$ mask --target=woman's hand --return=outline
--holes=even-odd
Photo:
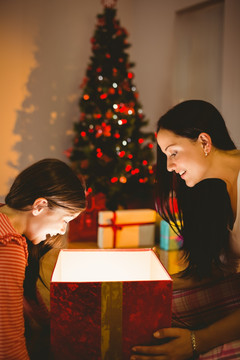
[[[164,339],[169,341],[161,345],[143,346],[135,346],[132,350],[137,354],[131,355],[131,360],[146,360],[150,359],[159,360],[184,360],[189,359],[193,356],[193,352],[191,340],[191,333],[188,329],[174,328],[167,328],[159,330],[153,334],[156,339],[162,340]]]

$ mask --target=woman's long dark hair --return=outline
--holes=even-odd
[[[35,163],[24,170],[17,176],[10,189],[5,199],[5,204],[16,210],[25,211],[30,210],[36,198],[45,198],[48,202],[48,206],[52,209],[58,207],[66,209],[67,212],[72,213],[82,212],[86,207],[85,185],[83,179],[75,174],[73,170],[66,164],[60,160],[56,159],[44,159]],[[54,247],[61,247],[61,236],[55,236],[35,246],[28,240],[28,251],[29,249],[28,265],[26,269],[24,285],[24,292],[25,296],[36,300],[36,282],[39,276],[39,260],[45,253]]]
[[[158,145],[157,147],[156,186],[156,196],[155,201],[156,209],[165,221],[174,223],[178,233],[184,238],[183,247],[188,264],[185,274],[193,274],[203,277],[209,275],[213,264],[220,266],[219,261],[220,254],[226,250],[228,242],[229,231],[227,230],[232,220],[232,214],[230,202],[225,183],[219,179],[213,179],[205,180],[192,189],[187,187],[184,181],[174,172],[167,171],[167,158]],[[189,139],[193,141],[197,141],[199,134],[203,132],[207,133],[211,138],[213,146],[218,149],[225,150],[230,150],[237,149],[229,134],[225,124],[224,120],[218,110],[211,104],[205,101],[199,100],[189,100],[176,105],[160,118],[157,125],[157,132],[162,129],[171,131],[175,134]],[[179,212],[177,214],[172,211],[173,206],[171,203],[174,197],[176,198]],[[201,229],[196,228],[197,220],[205,230],[205,234],[203,237]],[[208,194],[208,202],[213,205],[203,204],[203,199],[207,200],[204,194]],[[215,233],[210,232],[214,239],[209,237],[210,231],[209,226],[214,229]],[[198,213],[193,214],[193,208],[199,208]],[[193,227],[188,224],[195,223],[195,232]],[[218,199],[217,205],[212,203]],[[198,220],[194,219],[193,216],[198,216]],[[207,218],[212,222],[208,222]],[[192,228],[192,232],[188,229]],[[222,231],[218,231],[221,227]],[[193,202],[195,198],[196,203]]]

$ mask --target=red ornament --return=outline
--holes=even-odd
[[[131,165],[127,165],[125,169],[126,172],[130,171],[132,168],[132,166]]]
[[[89,161],[86,159],[85,159],[81,161],[80,162],[81,169],[87,169],[89,165]]]
[[[131,171],[132,176],[133,175],[134,175],[140,172],[138,168],[134,169]]]
[[[128,156],[129,159],[132,159],[133,157],[132,153],[131,155],[130,153]]]
[[[87,136],[86,135],[86,132],[84,131],[83,131],[79,134],[83,137]]]
[[[108,53],[104,56],[106,56],[106,58],[110,59],[111,57],[112,56]]]
[[[113,112],[110,110],[109,110],[105,113],[105,117],[108,119],[111,119],[113,115]]]
[[[143,165],[147,165],[149,163],[145,160],[143,160],[142,163]]]
[[[73,148],[72,147],[64,151],[64,153],[69,159],[72,153],[73,149]]]
[[[102,100],[107,98],[108,95],[105,93],[100,95],[100,99],[102,99]]]
[[[120,151],[119,153],[119,157],[122,157],[120,158],[124,157],[125,153],[125,151]]]
[[[98,21],[98,25],[100,26],[104,26],[105,24],[105,17],[103,16],[99,16]]]
[[[88,78],[86,77],[84,77],[80,86],[81,89],[85,87],[88,82]]]
[[[82,112],[80,115],[80,121],[82,121],[86,118],[85,117],[86,114]]]
[[[141,144],[145,141],[144,140],[143,138],[139,138],[138,140],[139,144]]]
[[[132,79],[134,75],[133,74],[132,72],[128,72],[128,75],[127,75],[129,79]]]
[[[84,94],[83,97],[84,100],[89,100],[90,97],[88,96],[90,95]]]
[[[114,183],[118,181],[118,178],[117,177],[113,177],[112,179],[111,177],[111,182]]]
[[[111,88],[108,90],[109,94],[113,94],[111,95],[115,94],[115,89],[113,88]]]
[[[116,138],[120,138],[120,134],[119,133],[115,133],[114,136]]]
[[[149,143],[148,146],[151,150],[153,148],[153,144],[151,143]]]

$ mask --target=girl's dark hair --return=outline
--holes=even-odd
[[[174,224],[177,231],[184,238],[183,249],[189,264],[185,273],[198,274],[199,277],[206,276],[210,274],[213,263],[217,264],[221,252],[226,251],[229,233],[225,231],[220,232],[220,238],[215,241],[210,236],[209,230],[204,222],[207,216],[211,219],[211,227],[215,229],[215,239],[218,232],[216,228],[227,229],[232,218],[232,213],[229,198],[224,181],[213,179],[205,180],[193,189],[187,187],[184,181],[174,172],[168,172],[167,167],[167,158],[158,145],[157,147],[156,186],[155,192],[156,196],[155,201],[156,210],[159,212],[163,219]],[[157,125],[157,132],[162,129],[168,130],[179,136],[187,138],[193,141],[197,141],[199,135],[203,132],[207,133],[211,138],[213,146],[218,149],[225,150],[230,150],[237,149],[229,134],[223,118],[217,109],[211,104],[205,101],[199,100],[189,100],[176,105],[160,118]],[[194,197],[198,203],[191,202],[192,206],[201,209],[198,214],[198,220],[201,225],[201,229],[204,229],[204,236],[202,236],[203,232],[196,232],[191,233],[188,226],[190,222],[185,218],[189,216],[193,224],[193,215],[189,206],[190,196],[193,201]],[[179,210],[177,214],[172,211],[173,207],[172,200],[175,196]],[[213,202],[217,198],[222,199],[221,208],[217,208]],[[227,211],[223,220],[222,218],[223,212],[219,215],[223,205]],[[206,201],[204,194],[208,193],[208,202],[203,205],[203,199]],[[217,181],[217,186],[211,185]],[[213,205],[209,207],[209,202]],[[218,221],[221,217],[222,222]],[[224,192],[225,196],[221,196]],[[220,182],[224,184],[219,185]]]
[[[71,213],[82,212],[86,207],[85,185],[82,178],[77,176],[69,166],[63,162],[57,159],[44,159],[35,163],[24,170],[18,175],[12,185],[8,194],[5,199],[5,203],[10,207],[17,210],[25,211],[29,210],[37,198],[45,198],[48,202],[49,208],[60,207],[65,209]],[[62,247],[61,240],[64,236],[57,235],[35,246],[27,239],[29,255],[28,260],[28,265],[25,272],[24,291],[24,295],[28,298],[33,299],[37,302],[36,291],[36,282],[39,277],[39,262],[41,257],[47,252],[54,247]]]
[[[48,206],[51,208],[56,207],[62,207],[67,209],[71,212],[78,212],[86,208],[85,186],[82,179],[78,177],[68,165],[57,159],[44,159],[35,163],[24,170],[18,175],[12,185],[8,194],[5,199],[5,203],[10,207],[17,210],[28,210],[37,198],[44,197],[48,202]]]

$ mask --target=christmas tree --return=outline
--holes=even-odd
[[[153,180],[153,170],[151,162],[153,161],[153,149],[154,134],[150,132],[143,132],[142,128],[148,124],[138,99],[139,95],[133,81],[134,75],[131,69],[135,65],[129,61],[129,56],[126,50],[130,46],[127,40],[128,34],[116,18],[116,8],[105,4],[103,13],[98,15],[94,35],[91,40],[92,46],[92,53],[82,85],[82,96],[79,103],[81,112],[79,122],[74,124],[74,130],[75,136],[72,148],[67,151],[68,155],[77,173],[85,176],[88,192],[106,194],[106,204],[108,209],[114,210],[120,207],[127,207],[130,202],[138,198],[145,199],[152,196]]]

